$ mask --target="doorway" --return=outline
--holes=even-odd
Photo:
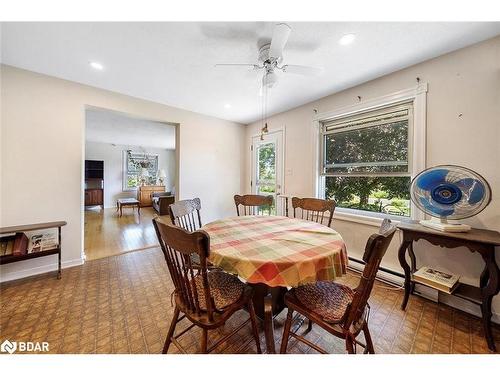
[[[83,184],[84,196],[84,252],[86,260],[92,260],[138,250],[159,246],[151,219],[159,215],[169,223],[168,206],[175,201],[178,165],[176,145],[177,125],[150,120],[110,110],[92,107],[88,107],[85,112],[85,171]]]
[[[252,138],[252,144],[251,148],[252,154],[252,165],[251,188],[252,194],[273,196],[273,201],[272,214],[283,215],[282,209],[283,205],[278,201],[279,197],[284,191],[284,132],[283,130],[276,130],[268,133],[262,136],[256,136]]]

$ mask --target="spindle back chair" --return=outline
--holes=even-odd
[[[334,211],[337,203],[333,200],[326,200],[314,198],[304,198],[292,197],[292,203],[294,218],[299,218],[316,222],[318,222],[329,227],[331,226]],[[324,214],[328,211],[328,215]]]
[[[153,223],[174,287],[175,309],[162,353],[167,354],[171,342],[181,351],[186,352],[177,340],[182,335],[195,326],[202,328],[201,351],[207,353],[212,351],[239,330],[250,321],[258,352],[260,353],[260,344],[258,335],[256,318],[252,301],[252,289],[244,284],[236,277],[223,272],[219,270],[208,272],[207,267],[207,259],[209,255],[210,241],[208,234],[203,231],[189,232],[182,228],[163,223],[159,218],[154,218]],[[249,312],[250,318],[237,327],[232,333],[218,340],[211,348],[207,347],[208,330],[212,330],[221,326],[237,311],[244,308]],[[193,322],[190,326],[174,337],[176,324],[185,318]],[[199,269],[194,267],[191,260],[193,254],[196,254],[200,261]],[[184,315],[179,318],[180,312]]]
[[[267,214],[270,215],[273,202],[273,197],[269,195],[270,196],[256,195],[234,195],[234,201],[236,206],[237,216],[256,215],[264,215],[267,207]],[[242,206],[242,211],[240,211],[240,206]]]
[[[169,206],[169,212],[172,223],[177,226],[181,227],[191,232],[199,229],[202,225],[200,212],[201,208],[201,202],[199,198],[193,198],[195,199],[190,199],[178,201],[174,203]]]
[[[315,283],[294,288],[286,293],[285,300],[288,310],[280,352],[285,354],[290,335],[321,353],[326,353],[326,351],[305,338],[291,331],[293,312],[296,311],[331,334],[345,340],[347,352],[351,354],[356,352],[356,343],[365,348],[364,353],[375,353],[368,326],[369,308],[368,302],[379,266],[396,230],[396,226],[385,218],[378,233],[370,235],[364,251],[363,259],[365,266],[358,285],[354,290],[347,286],[330,281],[320,281]],[[360,332],[364,332],[365,344],[359,342],[356,338]]]

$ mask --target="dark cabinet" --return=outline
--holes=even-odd
[[[101,189],[86,189],[85,192],[85,206],[103,205],[103,190]]]
[[[104,161],[100,160],[85,160],[85,180],[86,184],[85,195],[85,206],[93,206],[100,205],[104,206],[103,198],[104,198],[103,190],[104,186]]]
[[[85,179],[103,179],[104,177],[104,163],[103,161],[95,160],[85,160]]]

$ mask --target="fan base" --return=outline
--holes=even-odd
[[[435,220],[421,220],[420,223],[422,225],[429,228],[444,232],[465,232],[470,231],[471,227],[471,226],[464,224],[453,224],[446,222],[442,222]]]

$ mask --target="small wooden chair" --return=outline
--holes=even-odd
[[[170,218],[173,224],[177,226],[181,227],[186,230],[192,232],[199,229],[202,225],[200,212],[201,208],[201,202],[199,198],[193,198],[195,199],[182,200],[174,203],[169,206],[169,212]]]
[[[196,231],[202,227],[200,210],[201,212],[201,202],[199,198],[192,199],[182,200],[174,203],[169,206],[169,213],[171,221],[173,224],[190,232]],[[193,253],[191,256],[191,260],[194,267],[198,269],[200,268],[200,260],[197,254]],[[208,268],[211,270],[217,268],[207,261]]]
[[[312,198],[304,198],[292,197],[292,203],[294,218],[299,218],[317,222],[323,224],[327,223],[326,225],[330,228],[332,220],[334,211],[337,203],[333,200],[327,200]],[[329,216],[325,216],[325,212],[329,212]],[[297,214],[298,209],[300,209],[300,215]]]
[[[241,216],[252,215],[263,215],[267,207],[267,214],[270,215],[273,202],[273,197],[269,195],[270,196],[254,195],[244,195],[242,196],[238,195],[234,195],[234,201],[236,206],[237,216]],[[240,211],[239,206],[243,206],[243,209],[240,215]]]
[[[257,347],[257,352],[261,353],[256,317],[252,301],[253,289],[242,282],[236,277],[219,270],[208,272],[207,267],[207,258],[209,254],[210,242],[208,234],[203,231],[188,232],[185,229],[166,224],[155,218],[153,222],[174,286],[175,310],[165,342],[163,350],[164,355],[168,352],[169,347],[172,342],[181,352],[187,353],[177,340],[181,336],[195,326],[202,328],[201,349],[202,353],[209,353],[240,330],[244,325],[250,321],[252,325],[252,331]],[[233,332],[217,341],[211,348],[207,348],[208,336],[208,331],[221,327],[236,311],[246,308],[249,313],[250,317],[236,328]],[[190,326],[174,336],[176,324],[185,318],[192,322]],[[191,261],[191,254],[197,254],[200,260],[200,270],[196,273]],[[180,313],[184,315],[179,318]]]
[[[329,281],[321,281],[291,289],[285,295],[285,303],[288,309],[281,346],[280,353],[286,353],[289,335],[304,343],[321,353],[326,353],[326,351],[313,343],[291,331],[292,317],[294,310],[306,317],[328,332],[346,341],[346,351],[353,355],[356,351],[356,343],[365,348],[364,353],[375,353],[368,326],[369,307],[368,301],[380,263],[389,245],[396,230],[396,226],[391,224],[390,220],[384,219],[378,234],[371,235],[367,242],[363,258],[365,265],[359,284],[354,290],[344,285]],[[362,330],[366,343],[365,345],[355,339]]]

